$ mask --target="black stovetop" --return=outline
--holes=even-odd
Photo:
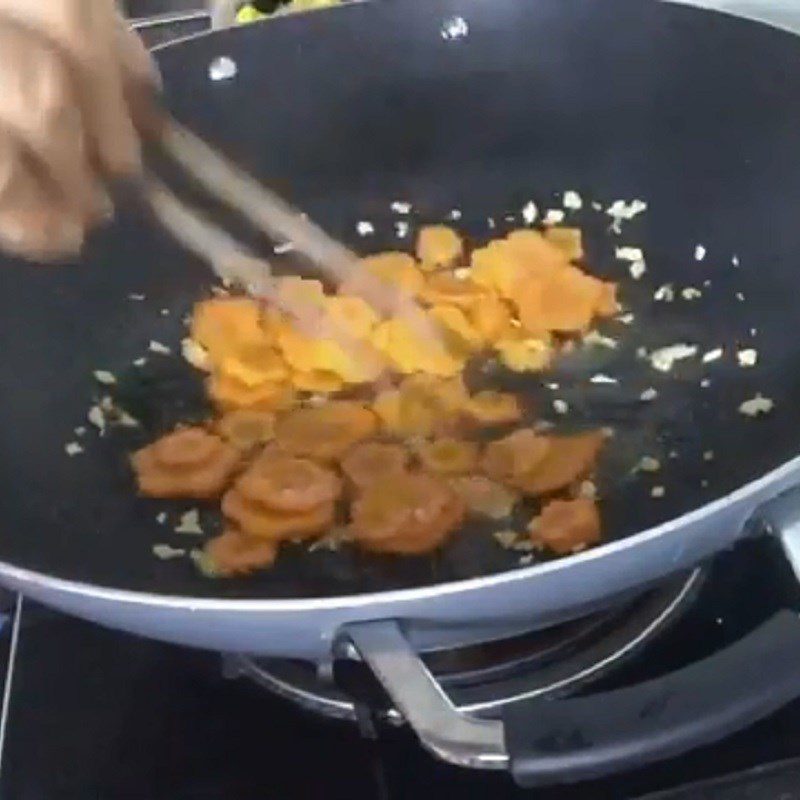
[[[507,774],[475,772],[441,764],[424,752],[408,729],[381,728],[378,741],[365,741],[351,723],[322,719],[243,680],[223,679],[218,656],[139,639],[61,616],[24,601],[21,612],[0,779],[2,800],[118,800],[245,800],[250,798],[371,800],[432,797],[558,800],[638,797],[756,768],[756,772],[701,788],[693,786],[678,796],[719,800],[800,798],[800,703],[789,706],[758,725],[719,744],[648,769],[589,784],[525,792],[516,788]],[[750,542],[719,558],[690,610],[673,627],[617,671],[602,679],[603,688],[653,676],[710,652],[741,634],[797,592],[787,571],[765,543]],[[2,631],[5,664],[13,626],[9,622]]]

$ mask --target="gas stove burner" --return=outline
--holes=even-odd
[[[421,658],[454,705],[462,713],[494,718],[503,706],[524,699],[575,689],[607,673],[667,628],[691,604],[703,580],[704,570],[698,569],[671,578],[627,602],[560,625],[510,638],[457,649],[422,654]],[[366,704],[388,722],[402,724],[403,716],[393,708],[353,648],[344,648],[344,655],[335,661],[332,669],[297,660],[225,655],[224,672],[228,678],[244,677],[303,708],[328,717],[358,722],[357,706]]]

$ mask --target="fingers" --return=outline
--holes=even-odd
[[[37,175],[34,163],[21,144],[9,135],[0,133],[0,246],[13,253],[39,260],[49,261],[76,254],[80,251],[84,237],[84,222],[60,196],[46,178]]]
[[[124,70],[118,50],[120,41],[119,20],[113,0],[49,0],[45,3],[22,3],[17,0],[0,0],[0,16],[13,21],[50,41],[62,55],[71,74],[78,107],[81,112],[87,149],[103,172],[115,176],[131,174],[140,169],[140,153],[138,136],[131,120],[124,94]],[[127,58],[137,58],[129,50]]]
[[[11,27],[0,28],[0,51],[3,55],[4,67],[0,71],[0,128],[23,144],[29,156],[37,161],[41,170],[49,177],[57,191],[74,206],[79,216],[89,224],[107,212],[108,199],[95,178],[88,156],[82,120],[69,74],[65,71],[57,53],[45,43],[28,37]]]

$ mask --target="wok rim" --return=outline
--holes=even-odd
[[[326,597],[277,599],[253,598],[214,598],[166,594],[130,589],[123,589],[66,578],[0,561],[0,579],[6,579],[20,587],[42,588],[69,596],[90,598],[127,605],[165,609],[220,612],[239,611],[251,613],[298,613],[314,611],[345,611],[377,604],[398,604],[469,593],[535,579],[535,576],[558,572],[601,559],[610,559],[642,543],[667,536],[696,523],[702,522],[732,506],[767,493],[771,484],[779,485],[794,478],[800,486],[800,454],[728,494],[679,516],[619,540],[608,542],[582,552],[543,563],[509,569],[499,573],[420,587]],[[664,4],[693,8],[700,12],[719,14],[772,28],[797,37],[800,33],[791,28],[762,18],[717,7],[703,4],[703,0],[656,0]],[[341,5],[309,10],[260,20],[247,26],[273,24],[300,14],[341,12],[349,8],[368,4],[371,0],[352,0]],[[188,42],[226,32],[231,28],[200,31],[154,46],[151,52],[159,52]]]

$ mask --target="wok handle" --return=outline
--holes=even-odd
[[[504,713],[505,741],[514,778],[523,788],[593,779],[669,758],[720,739],[763,718],[800,695],[800,620],[796,613],[784,609],[736,643],[710,657],[658,679],[617,690],[576,698],[531,700],[509,706]]]
[[[504,715],[505,740],[514,777],[521,786],[531,787],[559,782],[587,780],[663,760],[721,739],[761,719],[800,696],[800,619],[795,611],[784,609],[731,645],[709,657],[660,678],[618,690],[574,698],[530,700],[509,706]],[[779,540],[785,556],[800,582],[800,488],[795,487],[761,505],[751,520]]]

